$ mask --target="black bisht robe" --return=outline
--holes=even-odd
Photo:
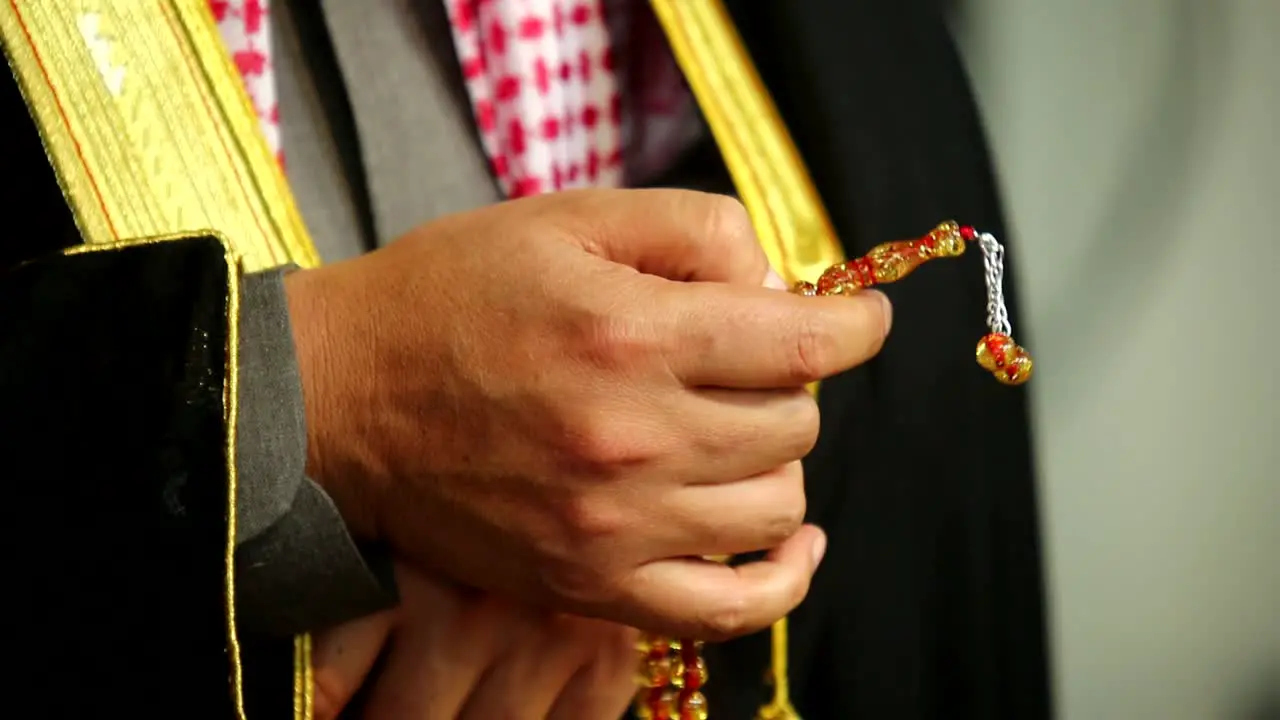
[[[962,718],[1047,718],[1052,714],[1035,479],[1026,389],[1001,386],[974,364],[974,346],[985,330],[985,291],[980,256],[972,251],[958,261],[932,263],[887,291],[895,304],[895,325],[880,357],[867,366],[824,383],[820,395],[823,425],[818,447],[806,462],[810,520],[828,530],[830,545],[807,602],[792,616],[790,676],[795,705],[806,720]],[[860,255],[879,242],[921,235],[945,218],[995,233],[1017,258],[1019,245],[1005,230],[992,164],[968,78],[945,22],[945,3],[928,0],[728,0],[727,5],[819,189],[849,257]],[[711,649],[708,695],[717,718],[750,718],[768,694],[760,682],[768,660],[768,637],[758,636]],[[1021,326],[1014,272],[1005,271],[1012,323],[1021,341],[1034,351],[1034,329]]]

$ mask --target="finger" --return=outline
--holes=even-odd
[[[667,549],[667,557],[734,555],[774,548],[794,536],[803,524],[806,508],[804,477],[800,462],[793,462],[771,472],[735,482],[718,485],[697,485],[678,488],[669,495],[669,506],[665,508],[664,520],[675,535]]]
[[[803,525],[807,506],[802,464],[796,461],[757,476],[721,484],[688,485],[650,493],[644,499],[631,504],[630,535],[636,542],[630,545],[639,562],[689,557],[729,556],[768,550],[789,540]]]
[[[636,645],[640,634],[633,629],[609,623],[599,622],[616,635],[616,639],[607,638],[597,646],[595,655],[569,680],[547,716],[548,720],[598,720],[622,717],[635,694]]]
[[[580,667],[588,661],[593,648],[577,640],[572,616],[548,618],[512,644],[504,655],[498,659],[473,690],[458,717],[462,720],[488,720],[492,718],[539,720],[546,718],[556,699]]]
[[[829,377],[865,362],[879,352],[891,324],[891,307],[887,298],[879,291],[865,291],[841,297],[803,297],[771,290],[702,283],[666,286],[664,295],[677,339],[666,346],[669,366],[678,378],[690,385],[761,389],[798,386]]]
[[[394,621],[393,611],[387,611],[353,621],[333,629],[315,635],[312,653],[312,663],[314,675],[314,717],[318,720],[334,720],[352,699],[374,665],[387,639]]]
[[[759,286],[764,280],[769,267],[746,210],[737,199],[725,195],[684,190],[645,189],[557,193],[559,202],[574,204],[575,216],[583,219],[575,234],[589,251],[642,272],[673,280],[736,283]]]
[[[509,617],[508,613],[493,613],[477,607],[448,621],[429,618],[405,622],[397,633],[384,666],[370,695],[365,714],[366,720],[451,720],[458,716],[473,688],[505,650],[513,635],[512,625],[495,619]],[[433,604],[424,604],[415,611],[428,612],[438,608]],[[490,599],[481,599],[478,603],[497,602]],[[405,613],[414,612],[415,608],[406,608]]]
[[[803,388],[772,390],[736,390],[720,388],[698,388],[675,397],[668,427],[694,450],[686,455],[692,464],[686,468],[673,468],[676,477],[688,483],[713,483],[730,482],[764,473],[806,456],[816,443],[820,425],[820,412],[815,398]]]
[[[675,559],[652,562],[636,570],[626,588],[635,618],[627,623],[662,633],[716,641],[744,635],[767,627],[790,612],[803,600],[826,546],[826,536],[815,526],[807,525],[761,560],[734,567],[700,559]]]

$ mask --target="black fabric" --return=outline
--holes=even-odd
[[[19,662],[11,665],[9,683],[36,701],[45,717],[87,717],[120,707],[147,717],[234,718],[225,603],[228,492],[223,397],[229,276],[222,244],[206,238],[65,256],[47,256],[0,275],[0,452],[7,466],[5,535],[14,608],[7,648]],[[291,717],[293,702],[293,641],[241,634],[245,699],[249,717]]]
[[[5,486],[9,518],[4,527],[16,604],[6,647],[19,662],[8,678],[49,717],[85,717],[100,714],[104,707],[151,709],[171,716],[221,718],[232,716],[224,598],[228,504],[223,404],[228,272],[220,243],[208,239],[45,259],[22,266],[0,278],[0,452],[11,471]]]
[[[7,225],[0,230],[0,271],[41,254],[80,243],[79,235],[62,195],[20,91],[11,74],[0,70],[0,135],[3,145],[0,149],[0,172],[5,177],[4,192],[0,197],[0,209]]]
[[[821,442],[806,463],[811,519],[828,530],[831,544],[808,600],[792,618],[792,682],[797,707],[805,719],[1046,718],[1051,712],[1035,483],[1025,391],[999,385],[973,362],[973,348],[984,331],[985,301],[980,258],[975,249],[959,260],[932,263],[887,292],[895,302],[895,326],[881,356],[867,366],[823,384]],[[1016,259],[1019,245],[1006,235],[986,143],[966,76],[941,14],[944,3],[900,0],[807,0],[787,3],[729,0],[728,7],[797,142],[850,256],[862,253],[878,242],[921,235],[945,218],[972,224],[1001,236]],[[767,636],[761,635],[711,650],[709,696],[717,718],[749,718],[766,696]],[[1033,349],[1035,344],[1019,321],[1015,286],[1008,291],[1018,339]]]

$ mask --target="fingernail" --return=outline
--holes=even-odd
[[[769,288],[783,290],[787,290],[787,284],[779,274],[771,268],[767,274],[764,282],[764,286]]]
[[[812,547],[813,561],[813,567],[816,568],[821,562],[825,554],[827,546],[827,538],[825,533],[821,533],[815,541]]]

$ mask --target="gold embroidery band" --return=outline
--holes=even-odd
[[[791,284],[816,276],[845,259],[829,217],[789,133],[745,49],[721,0],[650,0],[670,44],[708,122],[741,199],[748,210],[761,243],[774,268]],[[799,717],[790,701],[787,671],[788,637],[787,619],[783,618],[772,627],[772,659],[770,673],[774,688],[774,699],[758,711],[758,720],[787,720]],[[817,393],[816,383],[809,388]]]
[[[106,247],[130,239],[214,233],[227,239],[234,266],[250,272],[290,262],[308,268],[319,261],[279,166],[262,139],[252,107],[218,33],[206,0],[0,0],[0,35],[7,60],[37,126],[47,154],[85,243]],[[234,613],[234,422],[229,421],[227,435],[230,528],[227,547],[226,618],[237,716],[244,719],[242,669]],[[309,636],[295,639],[295,719],[311,720],[313,694]],[[234,320],[228,358],[227,412],[235,418]],[[233,288],[231,313],[237,300]]]
[[[233,65],[224,50],[205,0],[0,0],[0,22],[10,63],[38,125],[48,154],[85,241],[95,243],[213,229],[228,237],[250,271],[292,262],[311,267],[319,262],[278,165],[260,137],[257,121]]]

